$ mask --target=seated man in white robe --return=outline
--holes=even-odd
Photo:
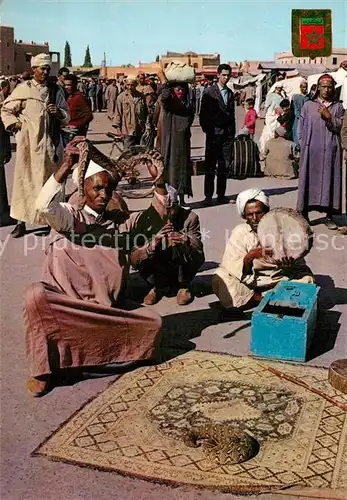
[[[227,244],[221,264],[216,271],[212,281],[213,290],[219,299],[223,308],[230,310],[251,308],[261,301],[263,292],[272,288],[281,280],[290,280],[313,283],[313,275],[302,259],[292,262],[287,261],[277,262],[271,258],[271,250],[262,248],[257,233],[258,225],[261,219],[269,210],[269,199],[261,189],[253,188],[242,192],[238,196],[236,202],[239,214],[245,221],[235,227]]]

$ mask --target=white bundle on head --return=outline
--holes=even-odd
[[[245,208],[247,203],[251,200],[257,200],[261,202],[266,206],[269,207],[270,205],[268,196],[261,189],[257,188],[251,188],[241,192],[237,197],[236,202],[238,211],[241,217],[244,217]]]
[[[137,82],[137,77],[135,76],[128,76],[126,80],[126,83],[135,82]]]
[[[280,126],[275,129],[275,134],[276,132],[278,136],[283,137],[287,134],[287,130],[282,126]]]

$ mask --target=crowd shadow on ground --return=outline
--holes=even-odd
[[[334,280],[328,275],[319,275],[318,273],[315,277],[316,284],[321,287],[319,294],[319,309],[324,310],[328,310],[333,308],[334,306],[347,304],[347,289],[335,287]]]
[[[220,322],[220,317],[217,310],[207,308],[205,309],[171,314],[163,317],[163,323],[161,347],[158,360],[160,363],[168,361],[176,357],[196,349],[196,344],[192,340],[200,337],[204,329]]]
[[[211,301],[208,308],[202,309],[185,311],[184,307],[180,307],[175,313],[163,316],[162,338],[159,362],[164,362],[195,349],[197,345],[191,340],[199,338],[207,327],[227,322],[232,323],[233,321],[237,322],[234,330],[227,334],[224,338],[228,339],[233,337],[238,333],[250,326],[251,311],[240,312],[236,311],[234,316],[223,316],[222,309],[219,302],[215,296],[215,300]],[[192,283],[192,290],[195,297],[197,298],[211,295],[213,292],[211,283],[213,274],[200,274],[214,269],[218,267],[218,263],[211,261],[206,261],[199,271],[199,274],[194,279]],[[133,272],[130,276],[128,283],[126,296],[138,302],[142,302],[144,297],[150,288],[137,272]],[[176,289],[168,289],[165,294],[166,297],[175,297],[177,292]]]
[[[347,214],[341,214],[337,215],[334,215],[333,218],[334,222],[338,225],[336,226],[344,227],[347,223]],[[312,217],[310,217],[310,226],[312,227],[324,224],[326,220],[325,216],[312,220]],[[340,234],[333,230],[332,229],[331,234],[333,236],[335,235],[340,236]]]
[[[195,202],[189,202],[189,198],[187,201],[187,207],[188,207],[193,210],[197,209],[206,208],[218,207],[229,204],[235,204],[237,195],[231,195],[225,197],[227,201],[228,202],[222,203],[217,203],[216,199],[212,201],[212,205],[207,206],[205,205],[203,200],[202,200]]]
[[[308,360],[311,361],[317,357],[322,355],[334,349],[337,337],[341,327],[339,322],[342,312],[330,310],[336,306],[347,304],[347,290],[342,288],[335,287],[334,281],[329,275],[315,275],[316,284],[321,287],[318,299],[318,308],[316,329],[311,348],[308,353]]]
[[[218,267],[219,264],[213,261],[206,261],[199,270],[199,274],[196,275],[191,285],[192,291],[195,298],[203,297],[212,294],[212,287],[211,283],[213,274],[200,274],[201,273],[212,270]],[[126,297],[138,303],[142,303],[144,297],[149,291],[150,287],[137,271],[130,273],[127,283]],[[177,293],[177,289],[174,287],[165,289],[165,297],[174,297]]]
[[[238,193],[232,195],[226,196],[227,203],[217,204],[217,200],[213,200],[213,204],[209,206],[204,205],[203,200],[195,202],[189,202],[189,197],[187,201],[187,206],[192,210],[196,209],[216,207],[227,204],[235,204]],[[263,189],[267,196],[271,197],[274,196],[279,196],[283,194],[298,190],[297,186],[290,186],[286,187],[280,188]],[[256,177],[254,180],[256,181]]]
[[[229,339],[234,337],[241,332],[251,327],[252,310],[240,312],[236,311],[234,317],[230,316],[226,318],[222,316],[219,301],[210,302],[208,309],[178,313],[164,317],[162,361],[166,361],[171,358],[189,351],[195,349],[195,345],[191,340],[200,337],[205,328],[227,321],[231,323],[235,322],[235,328],[222,338]],[[334,282],[330,276],[322,275],[317,275],[316,280],[321,289],[319,297],[316,329],[312,343],[307,355],[308,362],[333,350],[341,327],[340,320],[341,312],[330,309],[336,306],[347,304],[347,290],[335,287]],[[209,282],[211,275],[197,277],[196,279],[206,279],[206,295],[213,293]],[[195,284],[199,289],[199,282]]]
[[[210,326],[226,322],[235,323],[235,328],[222,338],[229,339],[251,327],[252,310],[240,312],[236,311],[234,316],[224,317],[221,313],[221,308],[216,296],[207,309],[190,311],[178,310],[174,313],[163,317],[163,339],[161,361],[165,361],[196,348],[192,340],[200,337],[204,329]],[[321,287],[319,298],[316,330],[311,348],[308,354],[308,361],[328,352],[333,349],[341,326],[339,320],[342,312],[330,310],[335,306],[347,304],[347,290],[335,287],[333,279],[326,275],[316,275],[317,285]],[[132,300],[142,302],[149,288],[145,281],[140,277],[139,273],[132,273],[129,280],[128,293]],[[198,274],[191,285],[196,298],[213,294],[211,283],[213,274]],[[207,261],[200,270],[201,273],[215,269],[219,265],[213,261]],[[166,296],[171,297],[175,296],[176,291],[169,291]]]
[[[211,326],[227,322],[231,324],[235,323],[235,328],[225,335],[223,339],[231,339],[251,326],[252,310],[241,312],[235,312],[235,316],[224,317],[221,313],[221,309],[218,300],[212,300],[208,308],[197,310],[185,310],[181,307],[174,313],[163,316],[163,322],[160,346],[154,364],[163,363],[196,349],[196,341],[202,334],[205,329]],[[330,310],[335,306],[347,304],[347,290],[335,287],[333,279],[326,275],[316,275],[317,285],[321,287],[318,304],[318,310],[316,331],[306,361],[311,361],[333,349],[341,326],[339,320],[342,312]],[[111,382],[115,381],[122,373],[132,371],[148,362],[121,369],[98,367],[88,371],[79,369],[61,371],[59,378],[55,383],[56,387],[76,384],[90,378],[108,377],[112,376]],[[129,284],[127,288],[127,296],[137,303],[131,305],[138,308],[138,303],[142,303],[143,299],[149,288],[146,283],[136,271],[130,275]],[[211,281],[212,274],[200,274],[194,278],[193,287],[195,297],[212,295]],[[206,261],[200,271],[202,272],[214,269],[218,264],[213,261]]]
[[[273,188],[267,189],[265,188],[263,189],[266,195],[270,197],[273,196],[277,196],[285,194],[289,192],[297,191],[298,187],[296,186],[289,186],[287,187],[277,188]]]

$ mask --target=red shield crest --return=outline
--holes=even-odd
[[[325,9],[304,9],[306,10],[292,9],[292,51],[294,56],[312,59],[319,57],[327,57],[331,55],[332,51],[332,21],[331,10]]]
[[[324,25],[301,25],[300,34],[300,45],[301,49],[311,50],[315,50],[324,49]]]

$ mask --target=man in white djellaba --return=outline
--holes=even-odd
[[[283,84],[279,80],[276,85],[273,91],[267,95],[265,103],[265,125],[262,132],[259,143],[259,146],[261,158],[264,158],[266,154],[266,147],[269,140],[275,137],[275,131],[278,126],[277,118],[278,116],[278,109],[283,98]]]
[[[63,157],[63,149],[60,130],[61,126],[69,124],[69,113],[63,90],[55,83],[48,82],[51,66],[51,60],[49,54],[42,53],[31,58],[31,65],[33,72],[33,79],[24,82],[17,86],[4,103],[1,112],[1,117],[6,129],[15,134],[17,149],[11,201],[11,217],[17,220],[17,224],[11,234],[15,238],[22,237],[26,232],[26,223],[43,223],[35,209],[35,201],[42,187],[50,176],[55,172],[60,165]]]
[[[272,250],[261,247],[257,231],[260,220],[270,209],[269,197],[260,188],[251,188],[240,192],[235,203],[239,214],[244,221],[234,228],[227,243],[222,260],[212,279],[212,289],[217,296],[223,309],[223,314],[234,314],[236,309],[241,311],[255,307],[261,300],[264,293],[274,287],[278,282],[290,280],[305,283],[313,283],[315,278],[303,259],[298,259],[289,263],[285,260],[277,261],[272,258]]]

